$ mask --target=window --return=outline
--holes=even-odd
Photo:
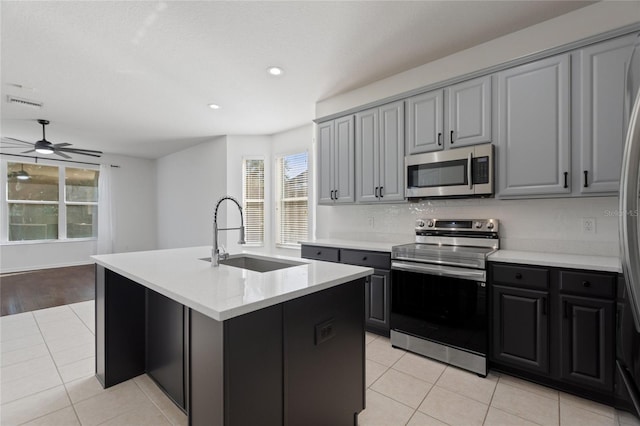
[[[264,243],[264,159],[243,159],[243,208],[245,216],[245,240],[248,245],[262,246]]]
[[[298,246],[300,240],[308,239],[308,154],[305,152],[276,158],[276,188],[277,192],[276,205],[276,227],[277,231],[276,244],[282,246]]]
[[[6,199],[7,205],[6,240],[11,241],[42,240],[53,240],[97,237],[98,170],[25,163],[7,162]]]

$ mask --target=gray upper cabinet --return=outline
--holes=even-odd
[[[499,197],[517,196],[539,196],[570,193],[570,54],[563,54],[516,67],[497,73],[498,165]]]
[[[451,86],[446,89],[447,111],[445,118],[445,128],[447,132],[444,138],[448,147],[453,148],[461,146],[492,142],[492,134],[491,130],[492,120],[491,76],[485,76]]]
[[[624,80],[626,69],[631,53],[635,34],[592,45],[578,51],[575,56],[577,63],[574,72],[580,86],[574,97],[574,106],[577,110],[574,131],[574,142],[579,154],[579,168],[575,169],[574,180],[578,189],[573,191],[580,194],[603,193],[618,193],[624,142],[623,125],[623,116]]]
[[[356,202],[404,201],[404,102],[400,101],[368,110],[356,114],[356,162],[355,166]]]
[[[492,123],[491,76],[486,76],[462,82],[446,88],[432,91],[412,97],[408,99],[407,140],[407,153],[412,154],[436,151],[442,149],[488,142],[492,141],[491,127]]]
[[[318,168],[319,172],[318,181],[319,188],[318,199],[318,204],[352,203],[354,199],[354,138],[353,115],[318,124],[317,132],[318,156]]]
[[[443,110],[444,90],[440,89],[411,97],[408,100],[407,106],[408,110],[407,129],[407,154],[413,154],[434,151],[443,149]]]

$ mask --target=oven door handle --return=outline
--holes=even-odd
[[[482,282],[486,282],[486,271],[482,270],[474,270],[436,265],[420,264],[394,261],[391,266],[392,270],[404,271],[429,274],[463,279],[468,280]]]

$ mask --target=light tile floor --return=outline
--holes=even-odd
[[[0,422],[2,426],[23,425],[187,425],[187,418],[162,392],[148,376],[143,375],[104,391],[94,376],[94,304],[89,301],[0,318]],[[391,347],[388,339],[367,333],[366,369],[367,409],[359,415],[359,424],[388,426],[401,425],[417,426],[426,425],[546,425],[569,426],[609,425],[614,426],[640,425],[634,417],[609,407],[508,376],[492,373],[486,378]]]

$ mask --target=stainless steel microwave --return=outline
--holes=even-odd
[[[480,196],[487,197],[493,195],[493,177],[494,165],[493,144],[486,144],[464,147],[442,151],[405,156],[405,172],[406,184],[405,197],[410,198],[449,197],[467,197]]]

